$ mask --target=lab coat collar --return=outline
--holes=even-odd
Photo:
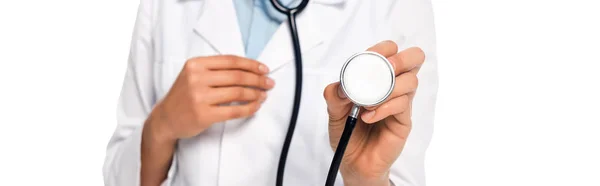
[[[235,8],[232,1],[216,0],[198,0],[204,3],[203,9],[194,26],[194,31],[203,38],[220,54],[229,54],[241,56],[245,56],[244,46],[236,14]],[[345,22],[347,15],[340,20],[340,17],[330,18],[311,8],[317,4],[339,8],[347,0],[310,0],[309,4],[301,14],[296,18],[300,40],[301,50],[303,54],[322,44],[329,34],[333,30],[331,26],[340,24]],[[287,63],[293,62],[294,57],[292,41],[290,37],[289,28],[287,21],[278,28],[259,56],[257,60],[265,64],[272,72]]]
[[[344,2],[347,0],[310,0],[309,3],[313,3],[328,4],[339,4]]]
[[[308,2],[312,3],[329,4],[339,4],[344,2],[347,0],[311,0]],[[200,0],[177,0],[180,1],[202,1]]]
[[[222,0],[202,0],[204,4],[200,14],[194,27],[194,30],[202,37],[216,50],[221,54],[227,54],[244,56],[244,48],[234,6],[232,1]]]

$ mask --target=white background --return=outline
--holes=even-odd
[[[438,39],[440,82],[434,139],[429,149],[426,163],[428,186],[600,186],[600,5],[596,0],[433,0],[435,11]],[[130,38],[138,2],[134,0],[85,1],[81,0],[11,1],[0,1],[0,185],[51,185],[96,186],[103,185],[101,172],[106,144],[115,126],[116,102],[125,70]]]

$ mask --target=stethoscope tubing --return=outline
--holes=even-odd
[[[289,126],[283,145],[279,161],[276,180],[276,186],[283,186],[283,181],[287,157],[297,121],[301,99],[302,85],[302,60],[300,43],[296,21],[296,15],[300,13],[308,4],[309,0],[302,0],[300,4],[296,7],[291,9],[284,6],[277,0],[270,0],[271,3],[277,11],[287,15],[293,46],[295,59],[296,77],[293,108]],[[354,106],[352,113],[346,120],[346,124],[333,158],[327,177],[325,186],[333,186],[346,148],[357,121],[357,115],[359,110],[359,106]]]
[[[343,131],[339,141],[331,163],[328,173],[326,181],[325,186],[333,186],[335,183],[338,171],[346,149],[353,131],[356,125],[358,118],[360,107],[359,105],[354,105],[349,116],[347,117]]]
[[[308,0],[302,0],[300,4],[295,8],[290,9],[284,6],[276,0],[271,0],[271,4],[280,12],[287,15],[293,46],[294,49],[296,76],[293,107],[290,121],[282,149],[279,161],[278,166],[276,181],[276,186],[283,186],[283,181],[288,152],[294,132],[298,116],[301,98],[303,73],[302,70],[302,60],[299,36],[295,18],[297,14],[301,12],[305,8],[308,3]]]

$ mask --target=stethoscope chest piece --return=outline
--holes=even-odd
[[[393,90],[395,85],[395,73],[392,64],[383,56],[377,53],[368,51],[355,54],[346,61],[341,70],[340,79],[341,86],[343,91],[350,100],[358,106],[374,106],[382,103],[389,97]]]
[[[354,105],[345,122],[345,126],[343,130],[332,160],[326,181],[326,186],[333,186],[346,148],[349,142],[353,130],[357,123],[360,107],[378,105],[384,102],[391,94],[394,88],[395,82],[395,73],[392,64],[383,56],[377,53],[367,51],[355,54],[348,59],[344,64],[341,71],[340,78],[341,87],[346,97],[352,101]]]

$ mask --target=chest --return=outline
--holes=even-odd
[[[196,137],[180,141],[177,156],[178,172],[177,179],[188,185],[247,185],[249,181],[253,181],[253,185],[270,185],[277,168],[276,164],[287,129],[294,99],[295,79],[294,50],[289,27],[287,22],[283,22],[272,35],[256,60],[268,66],[271,72],[267,75],[275,81],[275,87],[267,93],[267,98],[257,113],[252,117],[226,121],[215,125]],[[290,175],[303,175],[299,178],[316,178],[297,183],[320,183],[319,175],[327,175],[322,171],[328,164],[326,155],[331,152],[328,141],[326,104],[322,95],[325,87],[329,84],[338,81],[341,68],[347,58],[384,39],[395,39],[400,33],[391,34],[385,28],[387,23],[381,21],[368,5],[359,5],[354,3],[370,1],[348,1],[345,8],[312,2],[297,18],[297,22],[302,60],[303,78],[299,116],[289,155],[290,162],[287,167]],[[166,95],[187,60],[194,57],[229,54],[246,56],[234,6],[230,1],[214,0],[190,1],[174,3],[162,0],[161,9],[157,15],[153,36],[153,50],[155,90],[158,100]],[[248,176],[235,179],[218,177],[233,172],[238,172]]]
[[[246,56],[244,45],[233,4],[228,4],[228,8],[215,9],[216,1],[183,1],[186,3],[164,3],[157,17],[153,35],[154,47],[152,55],[155,65],[154,69],[157,98],[161,98],[166,94],[185,63],[189,59],[195,57],[228,54]],[[376,16],[361,16],[360,14],[369,15],[370,11],[360,10],[351,11],[337,7],[317,4],[311,4],[297,18],[297,22],[303,62],[303,71],[308,81],[311,77],[327,82],[337,81],[342,64],[348,57],[357,52],[363,51],[371,45],[384,39],[390,39],[388,34],[379,24]],[[258,56],[258,61],[267,65],[272,72],[268,75],[275,80],[278,85],[293,83],[294,73],[284,72],[283,67],[294,66],[293,45],[290,38],[290,30],[287,22],[283,22],[274,32]],[[217,1],[221,4],[225,1]]]

